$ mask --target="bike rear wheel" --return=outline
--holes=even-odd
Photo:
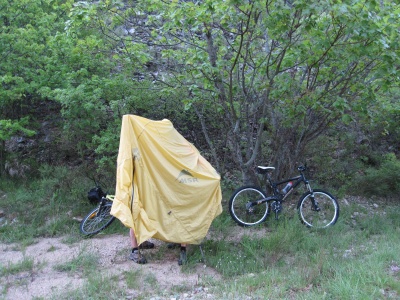
[[[315,189],[313,193],[309,192],[305,193],[300,199],[298,203],[298,211],[299,217],[302,223],[309,227],[316,228],[325,228],[331,226],[335,224],[339,216],[339,206],[337,200],[329,193],[322,190]],[[312,199],[312,195],[314,195],[315,207]]]
[[[110,214],[112,203],[111,201],[107,201],[107,202],[103,204],[98,206],[88,213],[81,222],[80,227],[80,232],[85,235],[94,235],[100,232],[109,226],[116,218]]]
[[[265,220],[268,214],[269,206],[267,202],[257,205],[248,208],[248,204],[255,201],[260,200],[267,198],[265,194],[260,188],[252,186],[245,186],[236,190],[231,197],[229,203],[229,211],[231,216],[235,222],[241,226],[253,226],[262,222]]]

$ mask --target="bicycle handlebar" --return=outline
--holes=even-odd
[[[298,169],[298,171],[303,172],[307,169],[306,166],[299,166]]]

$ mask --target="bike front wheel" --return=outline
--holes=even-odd
[[[337,200],[329,193],[322,190],[317,190],[317,189],[312,192],[314,193],[309,192],[305,193],[300,199],[297,206],[299,217],[302,223],[309,227],[316,228],[325,228],[334,225],[338,219],[339,215],[339,206]]]
[[[246,186],[240,188],[236,190],[230,199],[229,204],[229,211],[231,216],[235,222],[241,226],[252,226],[260,223],[264,221],[268,214],[269,206],[267,202],[257,205],[249,207],[249,204],[255,201],[262,200],[266,198],[265,194],[260,188],[251,186]]]
[[[116,218],[110,214],[112,203],[111,201],[105,203],[98,206],[88,213],[81,222],[80,227],[80,232],[85,235],[90,235],[88,236],[94,235],[100,232],[109,226]]]

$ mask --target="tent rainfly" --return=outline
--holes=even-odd
[[[207,160],[200,155],[199,151],[180,134],[169,120],[155,121],[134,115],[123,115],[117,166],[116,194],[111,210],[111,214],[116,217],[126,226],[134,229],[139,245],[149,238],[153,238],[168,242],[194,244],[200,244],[206,235],[213,219],[222,212],[221,199],[220,176]]]

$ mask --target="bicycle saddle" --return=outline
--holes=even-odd
[[[275,167],[263,166],[257,166],[256,171],[256,172],[260,174],[264,174],[270,171],[276,170],[275,169]]]

